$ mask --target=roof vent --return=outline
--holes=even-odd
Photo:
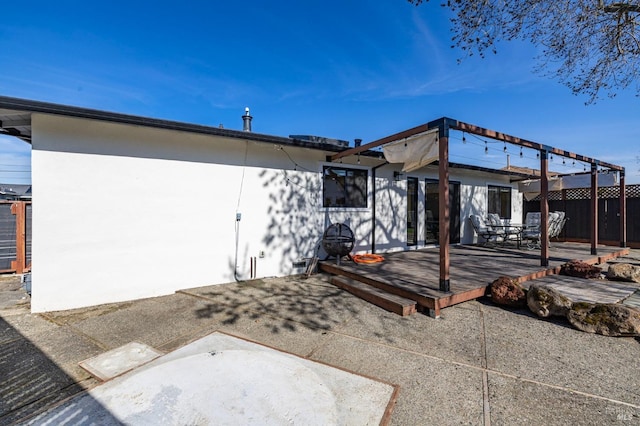
[[[309,135],[289,135],[289,138],[312,143],[333,145],[342,148],[348,148],[349,142],[347,141],[329,138],[319,136]]]
[[[251,132],[251,125],[252,117],[249,112],[249,107],[245,107],[245,113],[242,117],[243,121],[243,131]]]

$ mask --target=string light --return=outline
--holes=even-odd
[[[504,144],[503,152],[507,153],[505,152],[507,152],[506,141]]]
[[[466,144],[466,138],[464,133],[463,131],[463,135],[462,140],[463,144]]]
[[[485,141],[485,150],[484,148],[485,154],[488,154],[488,150],[487,141]]]
[[[540,152],[537,152],[536,154],[536,158],[539,159],[540,159]]]
[[[564,166],[566,163],[564,157],[562,163]]]
[[[523,149],[524,148],[520,147],[520,151],[519,155],[521,159],[523,156]]]

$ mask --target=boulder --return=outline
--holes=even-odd
[[[633,282],[640,283],[640,266],[638,266],[626,263],[616,263],[609,266],[606,276],[607,279],[611,280]]]
[[[532,284],[527,293],[527,304],[530,310],[540,317],[545,318],[551,316],[566,316],[571,308],[572,304],[571,300],[554,289],[547,286],[536,284]]]
[[[597,304],[582,302],[578,302],[573,305],[567,316],[568,320],[575,328],[585,332],[601,334],[607,336],[640,336],[640,310],[629,306],[618,304]]]
[[[562,264],[560,273],[565,275],[582,278],[601,278],[601,268],[591,265],[579,260],[573,260],[563,265]]]
[[[490,291],[493,302],[500,305],[504,305],[512,307],[524,307],[526,303],[526,293],[523,287],[515,280],[505,276],[501,276],[490,284]]]

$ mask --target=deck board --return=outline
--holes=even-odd
[[[561,275],[549,276],[534,281],[535,282],[555,289],[568,298],[573,302],[606,303],[620,303],[631,295],[640,288],[640,284],[594,279],[589,279],[579,278]],[[528,288],[531,281],[523,284],[524,288]]]
[[[540,266],[540,251],[502,247],[491,247],[460,245],[450,247],[450,292],[439,291],[439,252],[437,248],[414,250],[385,254],[385,261],[374,264],[358,264],[344,260],[338,265],[332,260],[320,262],[320,268],[326,272],[345,275],[355,279],[359,277],[365,282],[388,291],[396,290],[399,295],[415,300],[422,306],[439,311],[439,309],[482,296],[488,285],[500,276],[509,276],[522,282],[558,273],[561,265],[571,260],[577,259],[590,263],[601,263],[609,259],[628,253],[628,249],[603,246],[598,248],[598,255],[590,255],[590,245],[573,243],[554,243],[549,250],[549,267]]]

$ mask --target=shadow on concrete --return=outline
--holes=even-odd
[[[317,330],[330,330],[340,324],[347,318],[357,315],[359,312],[352,296],[340,289],[329,284],[318,284],[314,277],[307,281],[296,281],[284,279],[277,285],[273,281],[255,280],[235,284],[232,292],[227,285],[187,291],[190,295],[196,292],[199,297],[212,301],[196,311],[197,318],[208,318],[219,317],[221,324],[232,325],[244,317],[253,320],[259,320],[272,333],[278,333],[283,330],[296,331],[299,327]]]
[[[30,341],[0,317],[0,424],[6,425],[26,422],[28,418],[85,390],[71,378]],[[62,424],[66,420],[74,419],[75,424],[89,423],[91,419],[83,418],[83,414],[71,409],[64,417],[56,420],[56,424]],[[103,409],[110,424],[119,424],[117,420],[108,414],[107,410]]]

